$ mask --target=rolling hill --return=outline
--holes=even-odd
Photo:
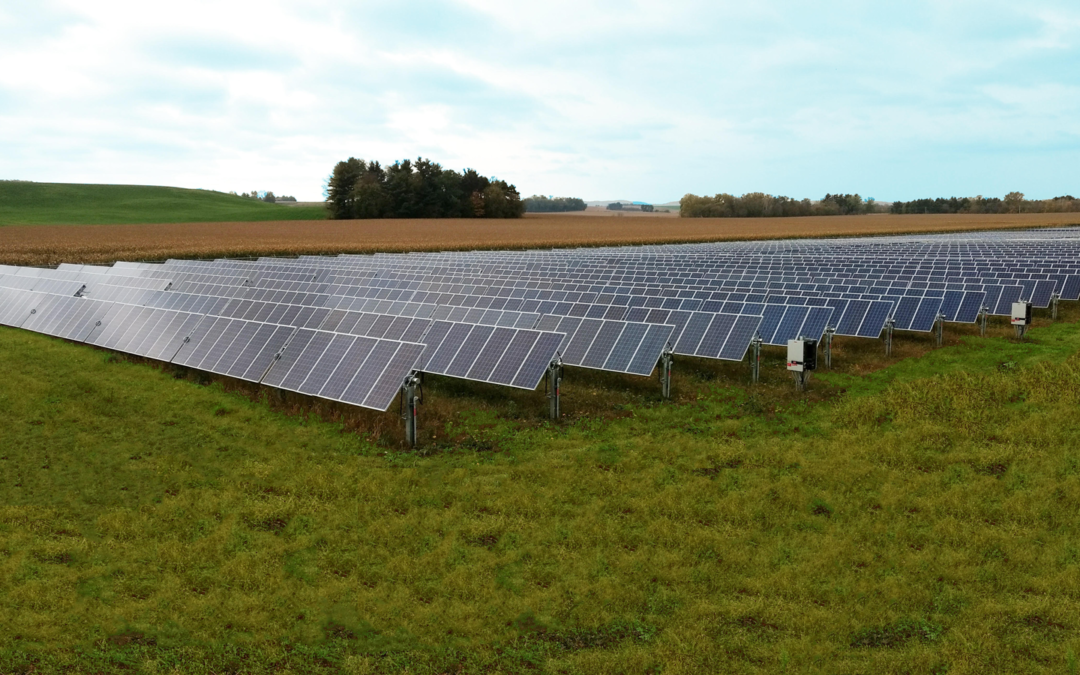
[[[322,206],[286,206],[267,203],[209,190],[154,186],[45,183],[22,181],[0,181],[0,226],[17,225],[50,225],[170,223],[187,222],[313,220],[326,218],[326,214]]]

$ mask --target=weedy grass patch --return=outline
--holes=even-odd
[[[420,451],[402,451],[395,416],[359,413],[224,380],[206,379],[26,332],[0,331],[0,672],[153,672],[980,673],[1060,673],[1075,669],[1080,648],[1080,460],[1076,458],[1080,333],[1072,307],[1057,324],[1041,320],[1026,343],[1011,342],[1002,323],[981,339],[970,329],[948,328],[946,348],[931,350],[929,336],[902,336],[894,359],[883,359],[880,343],[837,341],[836,371],[817,373],[806,396],[797,395],[773,351],[766,352],[764,383],[750,388],[746,365],[679,361],[675,402],[662,403],[655,381],[568,371],[564,422],[546,422],[543,392],[516,392],[431,377],[421,415],[426,437]]]

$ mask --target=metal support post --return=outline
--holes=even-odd
[[[661,356],[660,363],[660,377],[662,388],[662,395],[664,399],[670,399],[671,395],[671,380],[674,355],[669,345],[665,347]]]
[[[891,356],[892,349],[895,320],[890,317],[885,321],[885,352],[886,356]]]
[[[406,442],[412,449],[418,445],[417,422],[417,407],[422,401],[422,390],[420,377],[415,372],[405,377],[402,387],[402,401],[403,409],[402,416],[405,421]]]
[[[752,383],[757,384],[760,380],[760,356],[762,341],[761,335],[755,335],[750,344],[751,348],[751,367]]]
[[[1017,340],[1023,340],[1026,330],[1026,325],[1014,325],[1015,332]]]
[[[824,340],[825,366],[827,369],[831,369],[831,359],[832,353],[831,348],[834,335],[836,331],[834,327],[826,326],[824,333]]]
[[[988,313],[989,311],[987,307],[983,306],[980,309],[979,318],[978,318],[980,329],[980,336],[985,337],[986,335],[988,319]]]
[[[939,313],[936,318],[936,343],[939,348],[943,345],[943,331],[945,319],[944,315]]]
[[[549,402],[549,416],[551,420],[558,420],[560,416],[560,400],[562,369],[562,362],[557,356],[549,365],[547,370],[546,377],[547,395]]]
[[[1052,320],[1057,320],[1058,314],[1058,303],[1060,299],[1060,295],[1056,292],[1051,295],[1051,316]]]
[[[793,374],[796,384],[797,391],[801,392],[805,392],[810,375],[810,371],[803,371],[801,372],[793,372]]]

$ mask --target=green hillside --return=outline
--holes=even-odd
[[[1080,462],[1076,456],[1080,331],[1071,307],[1066,321],[1033,329],[1029,342],[975,337],[866,375],[820,372],[808,396],[795,395],[777,353],[764,362],[765,381],[755,389],[715,371],[680,361],[676,388],[693,393],[680,404],[659,404],[654,393],[639,398],[606,392],[624,405],[554,424],[543,421],[543,392],[513,394],[431,377],[421,423],[432,428],[434,411],[451,404],[453,413],[420,452],[399,452],[395,443],[305,414],[277,412],[289,401],[240,393],[80,345],[0,326],[0,609],[0,672],[297,673],[1075,673],[1080,665]],[[566,392],[581,392],[596,376],[569,370]],[[397,430],[393,412],[369,420]],[[592,411],[605,410],[594,390]]]
[[[0,181],[0,225],[95,224],[137,224],[146,223],[305,220],[324,219],[326,215],[322,207],[296,207],[272,204],[213,191],[157,186],[43,183],[18,181]]]

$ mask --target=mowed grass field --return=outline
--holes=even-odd
[[[58,225],[175,223],[226,221],[314,220],[327,218],[323,207],[296,207],[267,203],[213,191],[154,186],[41,183],[22,181],[0,181],[0,227],[16,225]]]
[[[152,225],[116,225],[0,227],[0,264],[53,265],[63,262],[80,263],[109,263],[116,260],[157,260],[173,257],[204,258],[271,255],[365,253],[380,251],[456,250],[661,243],[963,231],[1054,226],[1080,223],[1080,214],[962,215],[884,215],[798,218],[702,219],[580,216],[561,214],[530,214],[521,219],[501,220],[471,219],[332,220],[245,222],[164,223]],[[307,207],[273,207],[287,210]]]
[[[928,335],[899,335],[896,356],[885,359],[879,341],[837,340],[835,372],[816,374],[806,395],[797,395],[776,350],[768,350],[763,384],[748,386],[748,365],[679,360],[674,403],[660,403],[656,379],[598,377],[570,369],[565,387],[567,419],[545,422],[543,391],[520,393],[431,377],[420,416],[426,439],[420,451],[402,451],[396,416],[355,413],[234,383],[128,360],[98,349],[0,327],[0,672],[653,673],[1075,673],[1080,667],[1080,464],[1076,410],[1080,400],[1080,310],[1070,302],[1057,324],[1041,318],[1025,343],[1012,342],[1002,321],[983,339],[971,328],[947,327],[947,347],[931,350]]]

